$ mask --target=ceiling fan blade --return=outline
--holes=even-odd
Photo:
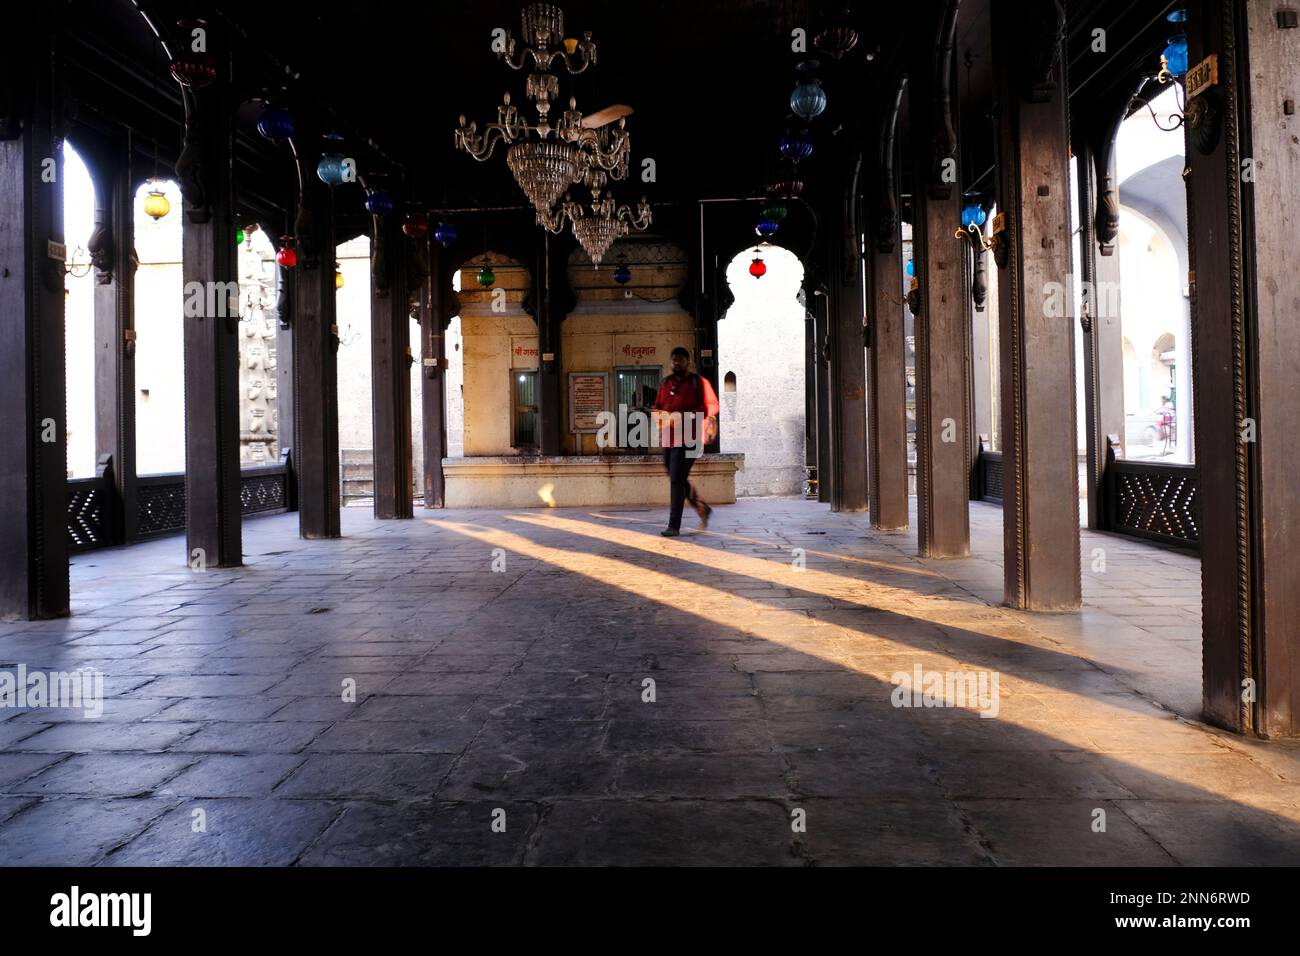
[[[634,111],[632,107],[624,104],[615,104],[606,108],[585,116],[581,124],[583,128],[596,129],[631,115]]]

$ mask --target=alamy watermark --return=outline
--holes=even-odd
[[[103,697],[104,673],[90,667],[70,671],[28,671],[26,664],[19,664],[16,671],[0,670],[0,707],[30,708],[45,707],[83,710],[85,719],[96,719],[103,715]]]
[[[946,672],[924,671],[918,662],[911,672],[896,672],[891,677],[891,683],[896,685],[891,693],[891,702],[894,707],[922,707],[926,708],[955,707],[977,710],[981,718],[996,718],[1000,707],[999,673],[995,671]]]
[[[687,457],[698,458],[703,454],[705,445],[709,439],[708,418],[704,412],[668,412],[632,407],[620,403],[616,412],[602,411],[596,417],[598,428],[596,439],[598,448],[648,449],[665,447],[665,439],[670,447],[679,445],[685,448]]]

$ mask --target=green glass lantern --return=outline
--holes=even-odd
[[[238,245],[243,245],[246,237],[243,228],[237,228],[235,236],[237,246]]]
[[[785,204],[778,202],[773,202],[764,207],[762,211],[762,216],[779,223],[784,220],[788,214],[788,209]]]
[[[488,288],[494,284],[496,278],[490,263],[485,263],[483,267],[477,273],[476,280],[481,287]]]

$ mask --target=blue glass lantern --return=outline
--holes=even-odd
[[[905,266],[905,272],[908,278],[914,278],[914,259],[909,259]]]
[[[629,266],[624,262],[620,262],[613,272],[612,277],[617,283],[624,286],[632,279],[632,273]]]
[[[987,218],[987,214],[978,202],[971,201],[963,208],[962,215],[962,221],[963,227],[969,229],[973,226],[978,228],[983,226]]]
[[[764,238],[772,236],[777,232],[779,227],[777,221],[765,215],[759,218],[755,228],[756,234]]]
[[[394,204],[391,194],[385,189],[375,189],[368,192],[364,204],[367,211],[374,215],[383,215],[392,211]]]
[[[454,224],[442,222],[440,222],[434,231],[434,238],[445,248],[453,244],[458,238],[458,231]]]
[[[1163,57],[1165,68],[1174,78],[1181,78],[1186,75],[1188,67],[1188,45],[1186,35],[1180,32],[1170,38],[1163,52]],[[1185,9],[1179,9],[1172,12],[1166,17],[1170,23],[1180,24],[1186,21],[1187,15]]]
[[[292,137],[295,129],[293,118],[286,110],[266,104],[257,123],[258,132],[264,137],[273,141],[285,140]]]
[[[327,148],[317,166],[318,177],[329,186],[337,186],[345,183],[346,157],[338,151],[338,147],[342,142],[342,137],[332,132],[324,137],[328,144]]]
[[[1188,68],[1188,48],[1186,35],[1178,34],[1170,39],[1163,52],[1165,67],[1172,76],[1180,79],[1186,75]]]
[[[818,64],[816,60],[800,63],[797,69],[805,75],[797,84],[790,97],[790,106],[793,112],[805,120],[810,120],[821,114],[826,106],[826,96],[820,85],[820,80],[810,75]]]
[[[811,135],[805,128],[794,132],[788,131],[780,139],[779,150],[786,159],[796,162],[809,157],[813,151],[813,145]]]

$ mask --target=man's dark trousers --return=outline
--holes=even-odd
[[[692,497],[689,479],[689,473],[695,459],[689,456],[684,446],[663,449],[664,464],[670,478],[670,499],[671,507],[669,525],[673,530],[680,530],[683,508],[688,497]]]

